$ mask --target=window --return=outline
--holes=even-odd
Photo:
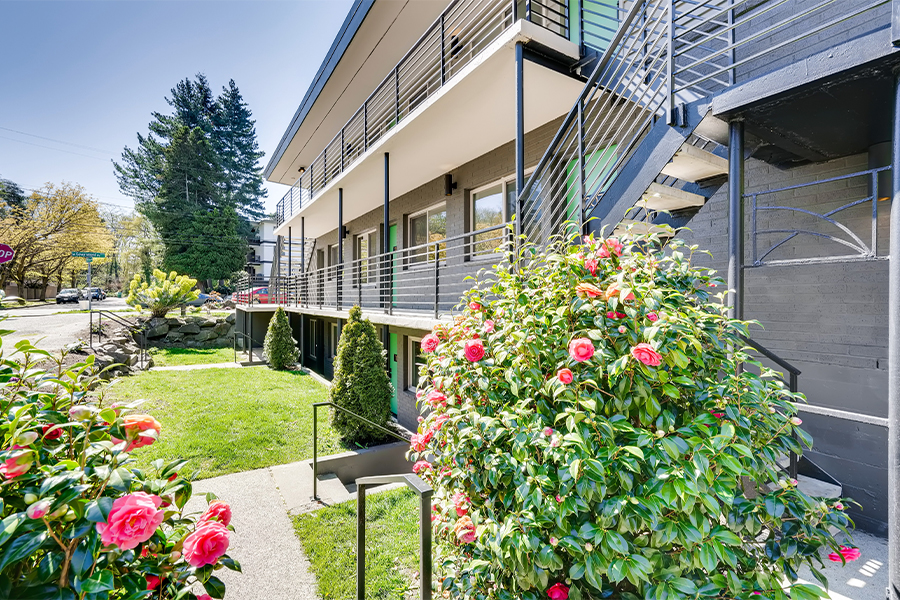
[[[516,182],[514,176],[475,190],[471,195],[471,231],[475,232],[509,222],[516,213]],[[472,250],[472,256],[484,256],[490,254],[501,245],[506,236],[502,228],[494,231],[475,235]]]
[[[356,281],[356,285],[374,283],[377,279],[377,268],[375,256],[377,255],[378,242],[376,229],[359,235],[355,239],[355,254],[356,262],[354,266]]]
[[[309,349],[308,355],[315,360],[316,357],[316,343],[317,337],[318,321],[310,318],[308,330],[307,348]]]
[[[443,202],[426,210],[409,217],[409,247],[416,247],[446,239],[446,204]],[[426,247],[414,249],[410,260],[415,263],[434,260],[436,251],[439,259],[446,259],[446,244],[431,244]]]
[[[421,338],[408,337],[408,350],[406,358],[408,378],[407,390],[415,391],[419,382],[419,369],[427,364],[426,359],[421,351]]]
[[[339,335],[339,331],[337,323],[329,323],[329,342],[328,357],[331,358],[335,356],[338,342]]]
[[[327,272],[327,279],[331,280],[334,278],[337,271],[337,267],[339,258],[338,253],[338,246],[339,245],[336,244],[328,246],[328,250],[329,262]]]

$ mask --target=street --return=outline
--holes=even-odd
[[[0,316],[3,320],[0,329],[14,330],[13,334],[3,337],[2,346],[6,355],[10,352],[13,345],[19,341],[27,339],[40,348],[55,351],[83,336],[87,342],[86,336],[90,317],[88,313],[68,312],[78,310],[78,304],[48,304],[40,306],[17,308],[0,311]],[[122,298],[109,297],[105,300],[93,303],[94,310],[124,310],[129,308]],[[126,317],[133,318],[135,313],[124,313]]]

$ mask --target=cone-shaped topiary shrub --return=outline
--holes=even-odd
[[[415,469],[435,487],[435,565],[440,590],[455,598],[542,599],[789,598],[811,600],[822,594],[816,586],[796,583],[798,568],[807,563],[822,584],[821,560],[852,560],[860,555],[845,539],[843,548],[828,530],[833,526],[848,536],[847,501],[808,497],[776,464],[777,459],[811,444],[792,403],[804,398],[789,392],[778,377],[758,365],[739,374],[738,362],[750,363],[739,338],[751,324],[727,318],[723,307],[722,281],[694,263],[696,249],[643,238],[555,241],[546,254],[526,245],[516,257],[516,269],[507,260],[485,273],[463,299],[463,313],[451,327],[437,329],[421,341],[429,360],[420,372],[419,400],[428,413],[411,443]]]
[[[264,341],[264,354],[270,366],[277,370],[283,370],[296,363],[299,355],[296,342],[292,336],[292,331],[286,314],[282,307],[278,307],[269,324]]]
[[[385,368],[386,352],[375,328],[368,319],[361,319],[361,309],[355,305],[349,312],[349,319],[342,329],[334,361],[334,374],[331,390],[331,400],[336,404],[377,424],[388,427],[391,413],[390,404],[393,391]],[[336,409],[332,415],[333,428],[347,441],[363,445],[384,439],[384,433]]]

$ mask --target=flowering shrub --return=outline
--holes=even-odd
[[[739,372],[738,363],[753,362],[741,349],[749,324],[725,317],[723,294],[709,295],[723,281],[692,263],[697,248],[644,237],[553,243],[546,254],[528,246],[487,273],[463,299],[463,312],[450,327],[437,327],[421,344],[429,359],[420,372],[419,402],[426,415],[411,442],[416,471],[435,487],[434,525],[439,586],[446,597],[528,599],[721,597],[813,600],[824,593],[815,585],[796,583],[798,568],[807,563],[821,584],[827,584],[818,568],[829,549],[836,561],[858,559],[859,550],[840,546],[829,531],[833,527],[849,535],[844,502],[807,496],[777,465],[778,458],[812,445],[792,402],[800,401],[773,372]]]
[[[85,362],[70,366],[23,341],[16,345],[23,358],[16,360],[0,355],[0,515],[0,598],[75,600],[151,598],[155,600],[223,598],[225,586],[213,572],[224,567],[240,571],[238,563],[226,555],[229,543],[231,511],[225,503],[214,501],[199,519],[184,513],[192,492],[191,482],[178,474],[187,463],[156,461],[147,472],[134,468],[129,452],[154,443],[162,429],[153,416],[134,414],[135,405],[110,405],[104,400],[99,377],[90,355]],[[54,361],[57,367],[45,371],[41,365]]]
[[[199,296],[199,292],[193,289],[196,284],[197,280],[184,275],[178,275],[174,270],[168,274],[158,269],[154,269],[150,282],[142,281],[142,275],[136,275],[130,284],[126,303],[137,308],[149,309],[153,317],[165,317],[168,311],[183,304],[196,300]]]

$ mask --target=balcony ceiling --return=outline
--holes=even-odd
[[[392,200],[496,148],[515,139],[515,87],[514,50],[516,40],[532,41],[577,58],[577,46],[531,23],[519,21],[491,44],[462,71],[377,142],[350,168],[329,182],[327,187],[299,212],[286,220],[275,232],[285,237],[289,226],[295,234],[300,232],[300,216],[305,217],[305,233],[307,237],[318,237],[337,228],[337,206],[338,188],[343,188],[344,199],[343,216],[347,222],[383,205],[383,153],[390,152],[390,189]],[[524,66],[525,131],[530,131],[569,112],[584,85],[581,81],[526,60]]]
[[[356,15],[356,19],[362,19],[354,33],[352,18],[354,10],[342,29],[287,130],[266,170],[266,176],[269,181],[291,185],[299,178],[299,166],[307,166],[351,117],[366,99],[449,4],[450,0],[370,0],[357,2],[353,7],[362,13],[370,3],[367,13]]]

